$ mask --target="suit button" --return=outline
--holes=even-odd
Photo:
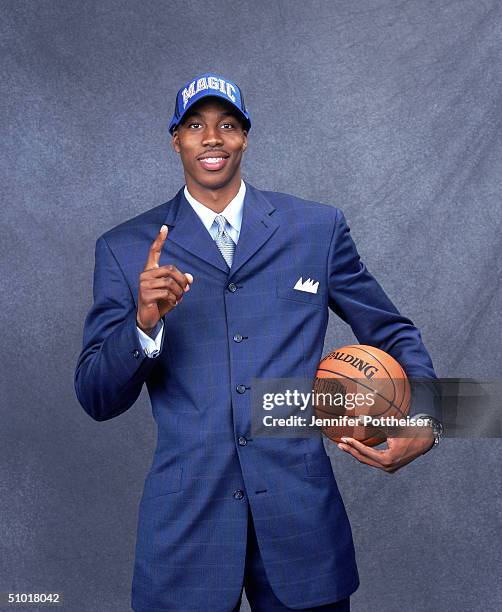
[[[244,498],[244,492],[241,490],[236,490],[235,492],[234,490],[233,496],[234,498],[239,500]]]
[[[233,336],[233,340],[238,343],[239,343],[243,340],[243,336],[240,334],[236,334]]]
[[[240,394],[241,394],[245,393],[246,389],[245,385],[241,384],[240,384],[236,386],[236,391]]]
[[[227,288],[231,292],[235,292],[237,290],[237,286],[233,283],[230,283]]]
[[[140,351],[137,349],[136,349],[132,352],[132,356],[136,359],[138,359],[140,356]]]
[[[238,440],[238,444],[241,446],[245,446],[247,444],[247,440],[246,437],[242,436],[239,436]]]

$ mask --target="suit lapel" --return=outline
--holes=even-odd
[[[244,201],[242,225],[232,264],[230,271],[216,244],[198,216],[185,198],[182,188],[171,201],[164,223],[169,226],[168,242],[172,241],[195,256],[203,260],[232,277],[271,237],[279,225],[271,215],[275,209],[261,192],[246,182],[246,193]]]
[[[168,212],[165,222],[169,229],[167,242],[172,241],[195,256],[226,273],[228,273],[228,267],[226,263],[211,236],[198,216],[185,198],[182,188],[174,198]]]
[[[246,193],[244,203],[242,224],[239,238],[234,255],[232,266],[229,272],[229,279],[234,276],[239,269],[269,240],[279,226],[278,222],[274,220],[271,215],[276,208],[263,196],[261,192],[246,182]]]

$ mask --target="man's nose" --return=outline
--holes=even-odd
[[[218,131],[216,126],[211,126],[207,125],[204,130],[203,137],[202,145],[214,146],[222,143],[222,139],[221,135]]]

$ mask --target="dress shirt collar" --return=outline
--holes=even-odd
[[[241,229],[245,192],[246,194],[246,187],[244,182],[241,178],[241,184],[238,192],[225,208],[222,212],[228,223],[239,233]],[[184,193],[186,198],[208,231],[209,231],[214,222],[215,218],[218,214],[199,202],[190,194],[185,184]]]

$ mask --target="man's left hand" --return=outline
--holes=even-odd
[[[405,465],[409,463],[429,450],[434,445],[434,435],[430,427],[430,436],[422,434],[421,436],[406,438],[403,437],[387,438],[387,448],[380,450],[367,446],[361,442],[353,438],[341,438],[342,442],[338,443],[337,446],[344,451],[350,454],[361,462],[383,470],[389,473],[393,473]]]

